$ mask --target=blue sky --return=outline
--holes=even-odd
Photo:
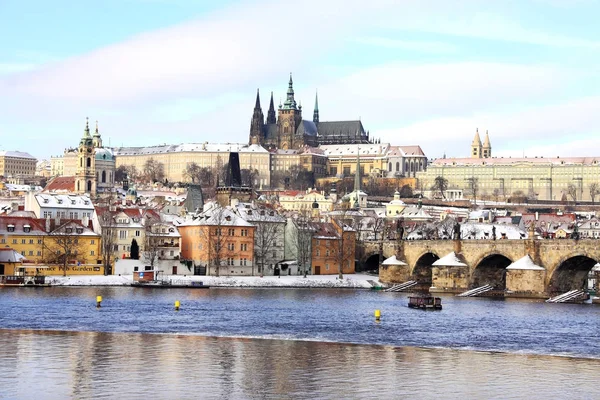
[[[87,117],[98,121],[105,143],[115,146],[194,142],[247,142],[256,89],[260,88],[265,115],[271,90],[277,103],[285,94],[289,72],[293,72],[297,99],[304,105],[304,117],[311,120],[315,93],[318,89],[321,120],[361,119],[373,137],[399,145],[420,144],[430,158],[467,156],[476,127],[482,134],[488,129],[495,156],[600,156],[600,95],[599,91],[600,29],[595,20],[600,13],[600,3],[591,0],[465,1],[344,0],[266,1],[120,0],[88,1],[0,1],[0,150],[24,150],[41,159],[60,153],[67,147],[77,145]]]

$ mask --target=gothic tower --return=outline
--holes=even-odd
[[[490,158],[492,150],[489,138],[488,132],[486,129],[486,134],[483,145],[482,150],[482,154],[483,158]]]
[[[276,124],[276,115],[274,105],[273,96],[273,92],[271,92],[271,95],[269,108],[267,116],[266,124]]]
[[[477,127],[476,132],[476,133],[471,146],[471,158],[482,158],[482,143],[478,132],[478,128]]]
[[[264,118],[260,104],[259,90],[257,88],[257,93],[255,105],[251,122],[250,133],[250,137],[249,144],[262,144],[263,139],[264,125]]]
[[[277,124],[278,132],[278,148],[285,150],[293,148],[297,145],[301,146],[303,143],[294,143],[295,135],[296,131],[302,120],[301,110],[298,106],[294,98],[293,82],[291,72],[288,87],[286,100],[283,105],[279,107]]]
[[[319,117],[318,100],[318,95],[316,92],[315,97],[315,103],[313,115],[313,122],[318,125],[319,121]]]
[[[75,191],[81,194],[85,193],[92,194],[96,193],[95,155],[94,152],[94,140],[90,134],[88,119],[86,117],[86,126],[78,148],[78,161],[75,182]]]

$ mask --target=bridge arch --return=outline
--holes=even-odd
[[[414,280],[418,282],[416,289],[419,290],[428,290],[432,285],[432,264],[441,258],[434,252],[430,251],[425,251],[417,258],[411,273],[411,280]]]
[[[581,252],[575,252],[569,254],[561,259],[557,264],[551,275],[547,286],[547,290],[550,295],[562,293],[577,289],[585,289],[587,285],[587,278],[590,271],[597,262],[596,260],[589,255]]]
[[[478,260],[474,265],[470,283],[471,287],[479,287],[485,285],[490,285],[499,290],[504,290],[506,287],[506,269],[513,261],[504,254],[497,252],[489,254],[485,255]]]
[[[372,254],[367,254],[364,258],[362,264],[362,270],[365,271],[378,271],[380,262],[380,254],[378,253],[370,253]]]

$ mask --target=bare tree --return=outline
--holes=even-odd
[[[145,262],[154,269],[155,265],[158,260],[160,255],[161,241],[160,235],[158,233],[156,227],[156,221],[151,218],[146,217],[144,220],[144,229],[145,233],[143,250],[142,255]]]
[[[409,185],[403,185],[400,189],[400,197],[403,198],[412,198],[413,196],[413,191],[411,186]]]
[[[67,267],[70,261],[75,262],[78,255],[84,254],[84,249],[82,244],[79,240],[79,232],[83,231],[79,224],[69,221],[50,232],[43,242],[44,252],[44,258],[47,263],[62,265],[63,272],[63,276],[66,276]]]
[[[143,174],[146,181],[150,183],[155,182],[163,181],[165,176],[164,168],[164,164],[158,161],[153,158],[150,158],[145,162],[143,170]]]
[[[599,194],[600,194],[600,186],[599,184],[594,182],[589,185],[589,192],[592,203],[593,204],[594,204],[596,196]]]
[[[446,199],[445,194],[446,191],[448,187],[448,180],[442,176],[437,176],[434,181],[434,183],[432,187],[432,190],[434,190],[440,193],[443,199]]]
[[[354,260],[356,241],[355,232],[350,226],[346,225],[343,217],[332,221],[339,235],[339,239],[337,243],[337,247],[335,250],[336,258],[337,264],[338,262],[339,279],[343,279],[343,271],[344,265],[349,266],[350,263],[355,261]]]
[[[477,197],[479,186],[478,178],[474,177],[469,177],[471,178],[467,178],[467,185],[472,196],[474,200],[474,203],[476,206],[477,202]]]
[[[282,243],[284,234],[283,229],[284,218],[282,218],[272,210],[265,209],[255,210],[259,215],[252,215],[251,223],[255,226],[254,249],[255,260],[258,265],[258,271],[261,276],[264,275],[265,265],[269,259],[273,260],[276,252],[278,242]]]
[[[241,169],[240,173],[241,173],[242,186],[246,186],[251,188],[255,188],[255,183],[257,179],[259,176],[259,171],[256,169]]]
[[[234,243],[230,241],[231,232],[228,227],[227,222],[234,218],[231,211],[226,208],[220,206],[216,206],[204,213],[200,218],[205,218],[205,229],[200,230],[200,234],[204,236],[205,243],[207,248],[207,257],[208,275],[210,275],[211,267],[214,268],[215,276],[220,276],[220,271],[222,266],[231,261],[232,257],[235,253],[235,249],[231,247]]]
[[[140,177],[139,171],[137,169],[134,165],[123,165],[118,168],[124,167],[123,168],[123,169],[126,174],[126,175],[130,182],[137,181]]]
[[[198,182],[200,182],[200,173],[201,167],[195,162],[188,162],[183,172],[183,177],[189,180],[194,184]]]
[[[116,224],[114,218],[116,214],[116,208],[111,204],[112,194],[108,201],[107,207],[98,213],[98,219],[100,224],[101,234],[102,261],[104,268],[104,274],[107,275],[112,272],[112,264],[114,257],[116,238]]]
[[[567,187],[567,192],[568,196],[572,198],[573,202],[576,202],[577,200],[577,188],[575,185],[571,184],[570,183]]]

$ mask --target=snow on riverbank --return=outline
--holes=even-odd
[[[301,276],[267,276],[263,277],[253,276],[224,276],[220,277],[210,276],[165,276],[164,280],[170,280],[174,283],[181,284],[193,282],[201,282],[212,287],[279,287],[312,288],[347,288],[368,289],[374,286],[381,286],[377,276],[358,274],[347,274],[341,280],[335,275],[310,275],[305,278]],[[111,276],[83,275],[66,277],[58,276],[48,277],[48,281],[54,286],[129,286],[133,281],[133,275]]]

